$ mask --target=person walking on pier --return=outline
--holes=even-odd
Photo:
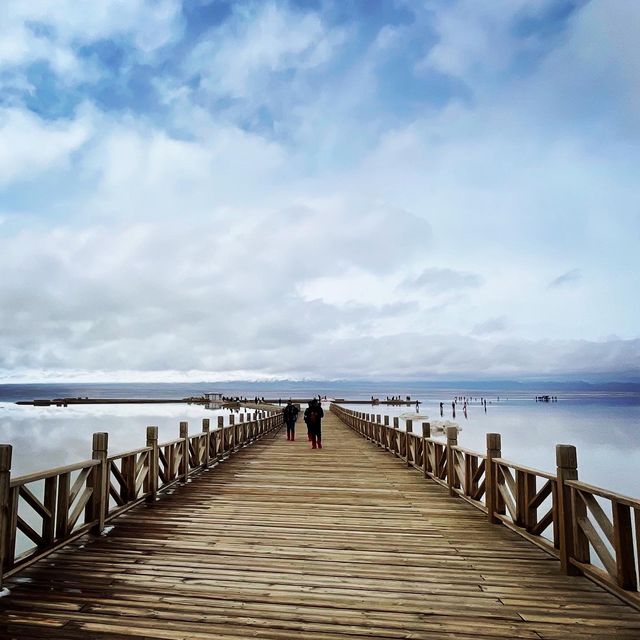
[[[289,400],[286,406],[283,411],[283,419],[286,426],[287,436],[287,440],[294,441],[295,437],[295,425],[297,420],[298,412],[298,407]]]
[[[314,398],[310,403],[304,414],[304,418],[307,425],[309,437],[312,445],[312,449],[322,448],[321,437],[321,421],[324,415],[320,402]]]

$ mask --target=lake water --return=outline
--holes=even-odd
[[[612,392],[539,388],[492,388],[485,384],[477,388],[440,388],[418,383],[352,383],[346,384],[266,383],[260,384],[93,385],[0,385],[0,441],[14,446],[13,474],[17,475],[79,461],[91,456],[91,433],[106,430],[110,438],[110,454],[144,446],[146,425],[159,426],[161,441],[177,438],[180,421],[188,420],[191,434],[201,431],[202,418],[211,418],[212,429],[223,411],[211,411],[199,405],[174,404],[164,405],[93,405],[61,407],[16,406],[15,400],[26,399],[83,396],[96,397],[135,397],[178,398],[215,390],[232,396],[307,397],[317,393],[331,397],[362,399],[398,394],[420,400],[420,414],[440,420],[439,401],[445,402],[444,419],[452,420],[450,403],[454,396],[485,398],[488,402],[486,413],[480,404],[469,404],[466,419],[459,404],[455,419],[462,429],[459,438],[460,445],[479,451],[484,451],[486,432],[497,432],[502,434],[503,456],[519,463],[549,471],[555,471],[555,444],[573,444],[578,448],[579,477],[587,482],[636,497],[640,495],[640,395],[638,391]],[[415,407],[392,407],[360,405],[351,407],[367,412],[393,415],[415,412]],[[558,403],[535,403],[536,394],[557,394]]]

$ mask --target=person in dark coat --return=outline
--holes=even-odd
[[[287,436],[287,440],[294,441],[295,437],[295,425],[297,420],[298,412],[298,407],[289,400],[289,401],[283,411],[283,419],[286,426]]]
[[[324,415],[324,413],[320,403],[317,399],[313,399],[305,411],[304,418],[307,425],[309,437],[312,445],[312,449],[322,448],[321,435],[321,421]]]

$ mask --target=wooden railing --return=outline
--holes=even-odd
[[[549,473],[521,465],[502,458],[500,434],[487,434],[487,450],[483,454],[458,446],[456,427],[447,427],[444,440],[432,437],[430,423],[422,422],[420,435],[414,433],[413,420],[405,420],[405,431],[400,430],[397,416],[390,425],[389,416],[374,415],[348,409],[333,403],[330,410],[348,426],[367,439],[405,461],[408,466],[420,470],[424,476],[446,487],[452,496],[458,496],[484,512],[491,523],[504,525],[560,560],[560,569],[567,575],[584,574],[636,608],[640,608],[638,581],[640,573],[640,501],[578,481],[576,448],[570,445],[556,445],[556,474]],[[594,553],[602,567],[592,562]]]
[[[282,425],[282,411],[260,411],[246,416],[241,413],[237,424],[233,413],[229,417],[229,424],[225,426],[223,416],[218,416],[218,428],[211,431],[209,419],[202,419],[202,433],[188,435],[188,422],[180,422],[179,439],[158,444],[158,427],[147,427],[146,447],[111,456],[108,455],[108,433],[93,434],[92,458],[76,464],[13,478],[10,474],[12,445],[0,445],[0,590],[3,580],[36,561],[88,532],[99,534],[103,532],[106,523],[144,501],[153,503],[162,492],[217,463]]]

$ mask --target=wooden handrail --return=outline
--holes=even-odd
[[[504,458],[494,458],[494,462],[497,464],[512,468],[517,471],[520,471],[534,475],[537,477],[555,480],[556,476],[555,474],[534,468],[528,467]]]
[[[634,509],[640,509],[640,499],[635,499],[631,497],[608,490],[603,489],[581,481],[576,480],[574,481],[568,481],[567,484],[573,488],[619,503],[630,507]]]
[[[142,447],[140,448],[113,455],[108,457],[109,461],[115,461],[127,457],[135,455],[139,455],[141,453],[149,451],[151,447]]]
[[[470,449],[466,448],[463,447],[459,445],[454,445],[454,450],[458,451],[464,454],[472,455],[484,459],[486,458],[486,454],[480,453]]]
[[[487,434],[487,454],[459,447],[452,430],[445,441],[431,437],[429,423],[423,423],[422,437],[413,431],[412,422],[408,423],[406,432],[400,432],[398,418],[394,417],[392,427],[386,415],[384,425],[362,412],[350,410],[333,403],[330,408],[347,426],[385,450],[405,460],[407,465],[419,469],[424,476],[448,488],[451,495],[458,496],[486,513],[490,522],[504,525],[560,560],[561,570],[568,574],[584,574],[627,602],[640,609],[638,582],[640,571],[640,500],[578,481],[576,447],[558,444],[556,454],[556,474],[539,470],[502,458],[500,434]],[[591,563],[590,551],[592,547],[605,570]],[[598,500],[609,500],[611,515],[606,512]],[[549,539],[542,535],[549,531]]]
[[[90,459],[69,465],[59,467],[48,470],[24,475],[11,478],[10,483],[11,488],[17,487],[31,483],[66,474],[85,469],[91,468],[98,465],[100,461]]]
[[[225,427],[223,416],[218,417],[218,429],[210,431],[208,419],[203,419],[203,432],[189,437],[187,423],[181,423],[181,438],[158,444],[157,427],[147,427],[146,446],[111,456],[107,455],[108,433],[94,433],[92,458],[78,463],[12,478],[10,474],[12,445],[0,445],[0,591],[3,580],[88,532],[99,534],[104,530],[105,522],[112,522],[120,515],[143,501],[153,503],[163,492],[227,458],[242,446],[246,446],[281,426],[283,422],[281,409],[250,414],[237,425],[230,415],[230,425]],[[23,553],[18,552],[18,535],[24,536],[31,544]],[[30,520],[21,518],[22,504],[30,507]],[[44,488],[33,485],[44,480]]]
[[[169,446],[183,442],[183,438],[178,438],[173,440],[157,444],[160,448]]]

